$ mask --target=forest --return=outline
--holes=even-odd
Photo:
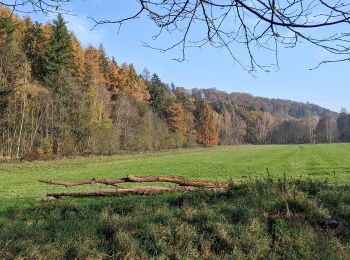
[[[146,67],[140,74],[132,64],[119,63],[117,58],[108,57],[102,44],[97,48],[90,45],[85,49],[73,32],[69,31],[62,15],[58,15],[51,23],[41,24],[28,18],[21,19],[5,7],[0,7],[0,158],[20,158],[30,160],[56,158],[62,156],[87,155],[110,155],[125,151],[142,151],[201,146],[252,144],[288,144],[346,142],[350,141],[350,115],[346,110],[336,113],[313,104],[307,104],[285,100],[259,98],[243,93],[227,93],[214,89],[197,89],[188,90],[173,83],[167,84],[155,73],[151,74]]]

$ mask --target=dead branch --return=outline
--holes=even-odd
[[[49,185],[58,186],[63,186],[67,188],[69,187],[73,187],[87,185],[97,184],[101,184],[115,186],[116,184],[125,182],[125,179],[123,178],[121,179],[93,179],[85,180],[77,182],[65,182],[46,180],[39,180],[39,182],[44,183]]]
[[[90,197],[115,196],[128,194],[135,195],[145,195],[175,192],[181,192],[192,191],[198,188],[203,188],[214,191],[225,191],[228,187],[228,183],[216,182],[204,180],[196,180],[175,176],[147,176],[139,177],[130,175],[126,177],[118,179],[92,179],[75,182],[66,182],[46,180],[39,180],[39,182],[51,185],[68,187],[83,186],[81,185],[102,184],[115,186],[120,183],[134,183],[153,182],[160,183],[158,182],[174,183],[180,186],[173,187],[151,186],[132,187],[126,188],[127,187],[112,189],[106,189],[84,192],[55,193],[47,194],[47,198],[57,199],[64,197]]]
[[[65,6],[71,2],[71,0],[0,0],[0,5],[2,5],[11,9],[14,11],[22,13],[36,13],[40,12],[46,15],[52,14],[65,13],[70,13],[69,11],[65,9]]]
[[[204,180],[195,180],[182,177],[174,176],[150,176],[138,177],[131,175],[130,175],[126,178],[126,182],[168,182],[177,184],[181,186],[203,187],[204,188],[227,188],[229,184],[220,182],[215,182]]]
[[[139,18],[147,18],[157,30],[152,38],[153,42],[162,36],[170,34],[173,41],[167,45],[158,47],[144,43],[147,47],[163,52],[179,48],[181,55],[177,60],[185,61],[185,50],[194,47],[202,48],[205,44],[216,48],[225,48],[230,56],[244,69],[251,73],[255,73],[258,70],[268,71],[278,67],[278,54],[280,48],[294,48],[300,44],[313,46],[322,50],[326,53],[331,54],[334,59],[327,62],[321,62],[320,65],[332,62],[350,61],[350,33],[349,29],[350,17],[350,2],[345,0],[332,1],[318,0],[260,0],[256,1],[238,0],[170,0],[166,1],[154,0],[137,0],[138,5],[132,14],[113,20],[101,20],[90,18],[95,22],[94,27],[105,24],[115,24],[119,28],[126,23]],[[269,56],[261,55],[261,51],[265,51]]]
[[[192,191],[196,189],[195,187],[187,186],[183,186],[171,188],[172,187],[150,186],[143,186],[141,187],[122,188],[118,189],[108,189],[92,191],[85,192],[57,193],[47,194],[47,197],[57,199],[65,197],[73,197],[77,198],[88,197],[104,197],[108,196],[131,195],[145,195],[158,194],[174,192],[183,192]],[[209,189],[212,190],[219,191],[224,189]]]
[[[141,183],[144,182],[163,182],[174,183],[183,186],[199,187],[208,188],[227,188],[229,184],[221,182],[216,182],[205,180],[195,180],[182,177],[174,176],[145,176],[139,177],[131,175],[126,177],[118,179],[93,179],[85,180],[77,182],[65,182],[46,180],[39,180],[39,182],[51,185],[57,186],[72,187],[85,185],[98,184],[110,185],[114,186],[120,183],[133,182]]]

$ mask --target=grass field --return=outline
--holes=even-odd
[[[350,144],[331,144],[329,145],[249,146],[180,150],[138,154],[17,163],[0,165],[0,259],[216,259],[315,259],[346,259],[350,253],[350,185],[334,186],[329,183],[350,184]],[[96,177],[114,178],[123,177],[129,174],[140,175],[174,174],[194,178],[218,180],[233,180],[235,184],[228,191],[215,193],[201,190],[192,193],[143,196],[129,196],[105,198],[67,199],[52,201],[36,200],[50,191],[63,191],[67,189],[39,184],[37,179],[46,179],[70,181]],[[323,226],[323,221],[329,218],[336,218],[340,226],[333,230]],[[68,190],[90,189],[81,187]]]
[[[171,174],[194,178],[219,180],[228,181],[231,177],[234,182],[267,177],[267,167],[272,177],[281,177],[285,175],[289,178],[315,178],[321,180],[327,180],[331,183],[350,183],[350,144],[324,144],[320,145],[279,145],[257,146],[220,147],[208,149],[203,148],[183,150],[174,150],[162,152],[109,156],[111,157],[100,157],[69,159],[65,159],[53,161],[42,161],[8,164],[4,163],[0,164],[0,197],[3,202],[2,205],[43,196],[49,191],[62,191],[66,188],[51,187],[38,183],[38,179],[45,179],[67,181],[79,180],[89,178],[113,178],[124,177],[129,174],[140,175],[160,175]]]

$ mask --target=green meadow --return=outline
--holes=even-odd
[[[45,179],[61,181],[72,181],[93,178],[119,178],[130,174],[143,176],[148,175],[177,175],[192,178],[227,181],[230,179],[234,182],[240,182],[263,178],[268,176],[276,178],[311,179],[316,179],[333,183],[350,183],[350,144],[320,144],[316,145],[278,145],[223,147],[176,150],[167,151],[116,155],[105,157],[97,157],[66,159],[51,161],[40,161],[16,163],[0,163],[0,197],[3,202],[9,201],[17,203],[27,199],[33,200],[42,197],[48,192],[67,190],[62,187],[51,187],[38,183],[38,179]],[[71,191],[78,190],[83,188],[70,189]],[[86,187],[82,189],[90,189]]]
[[[321,145],[250,146],[203,148],[117,155],[106,157],[97,157],[14,163],[1,163],[0,168],[0,259],[316,259],[347,259],[350,252],[350,144],[325,144]],[[215,192],[200,189],[193,192],[143,196],[133,195],[99,198],[62,199],[51,201],[42,200],[48,192],[96,189],[103,186],[95,185],[70,188],[48,186],[38,183],[39,179],[71,181],[93,178],[119,178],[129,174],[140,175],[179,175],[191,178],[230,181],[230,186],[227,191]],[[336,220],[336,226],[329,227],[328,220]]]

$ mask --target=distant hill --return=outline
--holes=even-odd
[[[328,109],[315,104],[292,101],[290,100],[259,97],[247,93],[243,93],[235,92],[229,93],[212,88],[213,89],[204,89],[203,93],[206,98],[214,107],[226,102],[232,104],[243,106],[247,108],[262,110],[274,114],[282,116],[287,116],[295,118],[300,119],[316,115],[322,117],[326,114],[331,114],[334,118],[339,114]]]

